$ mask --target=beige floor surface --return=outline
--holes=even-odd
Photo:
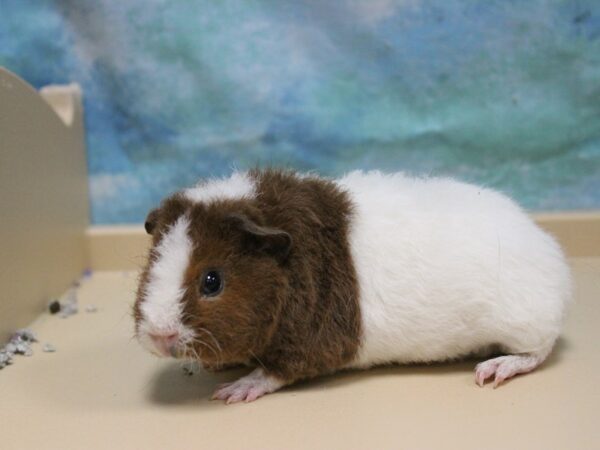
[[[0,449],[218,449],[222,448],[291,449],[299,448],[320,449],[600,449],[600,259],[572,260],[577,287],[577,302],[572,311],[563,337],[545,366],[531,374],[522,376],[493,391],[490,385],[478,389],[473,380],[474,361],[430,366],[393,367],[339,374],[294,386],[249,404],[226,405],[207,399],[217,383],[233,379],[242,372],[230,372],[217,375],[201,372],[188,378],[177,362],[157,359],[140,348],[132,337],[132,322],[129,314],[135,288],[135,273],[99,272],[83,283],[79,291],[80,305],[93,304],[99,307],[98,313],[82,312],[65,320],[45,313],[32,326],[43,342],[56,344],[57,353],[43,353],[36,343],[34,357],[17,357],[14,365],[0,371]]]

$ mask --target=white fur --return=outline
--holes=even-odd
[[[340,186],[347,190],[355,204],[355,215],[351,224],[350,245],[359,283],[363,336],[358,356],[350,366],[362,367],[391,362],[423,362],[449,359],[480,351],[493,344],[499,344],[505,352],[539,355],[543,359],[552,347],[560,331],[566,306],[571,296],[570,273],[561,250],[553,239],[536,226],[516,204],[497,192],[447,179],[416,179],[399,174],[385,175],[378,172],[354,172],[337,181]]]
[[[234,199],[249,198],[255,196],[255,186],[253,181],[249,175],[245,172],[235,172],[228,178],[213,179],[201,183],[194,187],[185,190],[184,195],[189,199],[195,202],[208,202],[223,199]]]
[[[156,248],[156,258],[150,267],[149,276],[149,281],[143,293],[144,299],[141,305],[142,319],[138,332],[140,339],[145,346],[152,350],[154,346],[147,333],[166,334],[175,332],[179,333],[181,345],[193,338],[193,331],[187,327],[183,325],[181,318],[182,310],[181,300],[184,293],[183,282],[184,273],[189,263],[193,247],[192,242],[188,234],[189,218],[182,214],[166,233]]]

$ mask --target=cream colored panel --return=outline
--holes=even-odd
[[[151,241],[150,236],[146,234],[143,226],[127,225],[122,226],[94,226],[89,228],[86,233],[88,254],[91,268],[94,270],[134,270],[143,266]]]
[[[581,257],[600,256],[600,211],[592,211],[588,212],[571,212],[559,213],[537,214],[534,217],[539,225],[557,238],[569,256],[574,257]]]
[[[80,274],[86,263],[84,232],[88,224],[88,197],[81,104],[79,91],[76,87],[54,90],[47,101],[30,86],[13,74],[0,67],[0,285],[2,292],[0,299],[0,339],[4,338],[10,331],[27,324],[43,309],[48,299],[59,294]],[[58,115],[50,104],[56,105],[69,125]]]

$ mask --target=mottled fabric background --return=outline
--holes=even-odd
[[[79,82],[84,88],[92,217],[95,224],[141,222],[148,209],[168,193],[195,182],[199,177],[225,175],[233,168],[276,164],[335,176],[356,168],[452,176],[501,189],[532,210],[600,208],[600,0],[348,0],[328,1],[306,0],[0,0],[0,63],[38,87],[50,83]]]

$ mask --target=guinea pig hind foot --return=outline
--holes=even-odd
[[[226,404],[236,403],[241,401],[250,402],[255,400],[266,394],[271,393],[279,389],[286,384],[281,380],[274,376],[266,373],[263,368],[257,368],[247,375],[231,383],[227,383],[219,385],[212,396],[212,400],[225,400]]]
[[[478,364],[475,369],[475,381],[481,388],[487,379],[494,376],[493,387],[496,388],[506,380],[516,375],[531,372],[541,364],[545,359],[549,352],[528,353],[502,356],[493,358]]]

